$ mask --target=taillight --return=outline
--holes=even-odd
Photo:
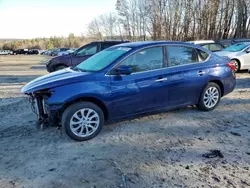
[[[232,72],[235,72],[236,66],[234,62],[232,61],[228,63],[227,62],[227,66],[231,68]]]

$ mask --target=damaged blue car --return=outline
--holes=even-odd
[[[151,41],[153,42],[142,42],[126,43],[110,47],[91,57],[77,66],[60,70],[38,78],[25,85],[22,89],[22,93],[30,96],[35,111],[38,115],[40,124],[61,124],[68,136],[77,141],[83,141],[91,139],[98,135],[102,128],[105,122],[107,122],[147,113],[147,114],[164,109],[172,109],[192,105],[196,105],[200,110],[207,111],[213,110],[219,103],[221,98],[234,90],[235,84],[235,77],[234,73],[235,65],[229,58],[219,56],[199,46],[181,42]]]

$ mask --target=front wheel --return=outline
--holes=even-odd
[[[102,128],[104,124],[104,117],[103,112],[98,106],[93,103],[89,102],[81,102],[70,105],[64,112],[62,118],[62,126],[63,126],[66,133],[69,137],[77,141],[85,141],[93,138],[98,135]]]
[[[219,86],[215,83],[208,83],[208,84],[203,91],[200,97],[199,103],[197,105],[198,109],[202,110],[203,111],[208,111],[212,110],[219,104],[221,96],[221,90]]]

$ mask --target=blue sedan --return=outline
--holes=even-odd
[[[227,94],[233,91],[236,83],[234,74],[235,64],[231,62],[229,58],[219,56],[201,47],[187,43],[162,41],[156,42],[144,42],[126,43],[111,47],[93,56],[82,63],[75,67],[64,69],[38,78],[32,81],[22,88],[22,93],[30,95],[34,111],[39,115],[39,123],[44,124],[61,124],[64,128],[68,136],[75,140],[80,141],[88,140],[96,136],[101,130],[105,122],[152,112],[164,109],[172,109],[192,105],[196,105],[200,110],[207,111],[213,110],[219,103],[221,98]]]

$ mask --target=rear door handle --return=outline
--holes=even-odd
[[[160,82],[167,81],[169,79],[167,78],[160,78],[154,81],[156,82]]]
[[[204,75],[206,73],[203,71],[199,71],[197,74],[200,76]]]

